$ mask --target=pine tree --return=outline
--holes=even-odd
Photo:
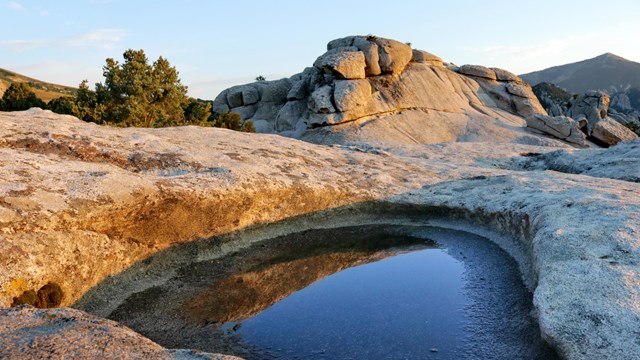
[[[7,111],[18,111],[27,110],[33,107],[39,107],[45,109],[47,104],[43,100],[39,99],[36,95],[26,83],[12,83],[3,95],[2,102],[0,110]]]
[[[169,64],[167,60],[161,57],[150,66],[143,50],[129,50],[123,53],[124,61],[123,65],[111,58],[106,60],[106,64],[103,68],[104,83],[96,84],[96,107],[102,122],[128,126],[154,126],[154,122],[163,123],[169,122],[181,124],[185,121],[183,107],[188,103],[187,87],[181,84],[177,70]]]

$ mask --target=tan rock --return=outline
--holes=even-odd
[[[113,321],[96,317],[78,310],[66,308],[47,310],[38,309],[28,306],[0,310],[0,359],[40,359],[47,358],[94,359],[103,358],[136,359],[148,358],[161,359],[179,359],[242,360],[233,356],[207,353],[191,350],[166,349],[132,330]]]
[[[499,68],[488,68],[491,70],[496,73],[496,77],[498,81],[513,82],[519,82],[524,83],[524,81],[516,75],[506,70]]]
[[[608,117],[597,122],[593,128],[591,134],[591,136],[608,145],[614,145],[622,141],[627,141],[639,138],[636,134],[618,122]]]
[[[367,105],[371,99],[372,91],[370,83],[365,79],[361,80],[339,80],[335,82],[334,97],[335,105],[338,111],[343,112],[350,111]]]
[[[381,74],[381,70],[379,60],[379,47],[375,42],[367,40],[365,37],[355,37],[353,41],[353,46],[357,47],[365,56],[365,60],[366,66],[365,70],[366,76],[376,76]]]
[[[586,145],[586,136],[584,132],[587,125],[585,121],[577,121],[571,118],[564,116],[546,116],[538,114],[527,119],[527,126],[541,131],[563,140],[582,146]]]
[[[421,50],[413,49],[412,54],[412,61],[422,63],[426,63],[438,65],[443,65],[443,60],[439,57],[428,52]]]
[[[530,98],[532,93],[531,87],[528,84],[524,83],[514,82],[510,82],[506,84],[506,89],[509,94],[517,96],[524,98]]]
[[[496,72],[484,66],[478,65],[470,65],[466,64],[468,65],[463,65],[459,68],[459,72],[465,75],[483,78],[491,80],[497,80]]]
[[[377,38],[375,41],[378,47],[379,53],[379,63],[382,74],[397,74],[403,71],[404,69],[411,60],[413,55],[411,47],[403,43],[393,40],[381,38]]]
[[[364,79],[366,76],[365,69],[366,65],[364,52],[358,51],[353,51],[352,49],[358,50],[355,48],[337,48],[327,52],[321,56],[314,62],[314,66],[321,69],[325,69],[343,79]]]

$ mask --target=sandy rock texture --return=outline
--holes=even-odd
[[[368,36],[350,36],[329,42],[326,53],[319,56],[312,66],[290,78],[272,81],[262,81],[232,87],[219,94],[213,104],[214,112],[238,112],[244,121],[252,120],[259,132],[274,133],[322,144],[340,144],[353,141],[380,142],[396,144],[435,143],[446,141],[484,141],[550,144],[555,141],[527,131],[525,118],[547,114],[528,85],[515,75],[505,70],[475,65],[467,65],[454,69],[444,66],[442,59],[425,51],[412,49],[406,44],[394,40]],[[259,101],[250,103],[239,101],[249,87],[259,94]]]
[[[25,305],[0,310],[0,357],[18,359],[106,358],[133,359],[151,358],[155,359],[216,360],[232,360],[240,358],[232,356],[207,353],[191,350],[172,350],[166,349],[128,328],[113,321],[96,317],[78,310],[64,308],[45,311]]]
[[[84,123],[74,118],[34,109],[26,112],[0,113],[0,305],[6,307],[26,291],[36,291],[51,282],[61,286],[63,306],[73,305],[89,311],[100,308],[108,314],[125,298],[162,281],[176,266],[208,256],[206,246],[225,246],[228,250],[247,245],[233,232],[268,223],[282,223],[279,234],[349,222],[385,223],[385,217],[410,214],[430,225],[464,229],[491,238],[518,261],[526,286],[533,292],[542,337],[567,359],[635,358],[640,352],[640,294],[640,186],[638,176],[640,143],[636,140],[605,149],[577,150],[552,140],[536,142],[532,145],[504,142],[460,142],[433,144],[377,144],[356,141],[326,147],[274,135],[245,133],[193,127],[157,129],[117,129]],[[24,310],[1,310],[0,327],[12,330],[60,310]],[[100,293],[100,284],[111,281],[116,274],[126,279],[120,295]],[[186,249],[180,256],[162,259],[163,249],[197,241],[199,247]],[[32,352],[11,337],[1,336],[0,348]],[[159,257],[163,263],[161,274],[142,271]],[[554,143],[563,147],[537,145]]]

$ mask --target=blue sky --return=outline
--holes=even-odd
[[[119,60],[126,48],[144,49],[151,61],[163,55],[179,70],[183,84],[188,85],[190,96],[211,99],[228,86],[252,81],[258,74],[274,80],[300,72],[325,51],[326,43],[332,39],[354,34],[373,34],[412,43],[413,47],[429,51],[459,65],[467,63],[501,67],[520,74],[611,52],[631,60],[640,61],[640,47],[636,44],[640,30],[640,1],[528,1],[484,0],[434,1],[372,0],[368,1],[326,0],[321,1],[257,0],[200,1],[86,0],[0,0],[0,68],[4,68],[46,81],[75,86],[84,78],[92,84],[102,80],[102,68],[108,56]]]

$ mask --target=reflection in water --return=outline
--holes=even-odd
[[[400,255],[381,261],[348,269],[321,280],[309,287],[295,293],[249,320],[243,322],[237,333],[246,341],[263,349],[272,348],[272,352],[285,358],[323,354],[329,359],[361,358],[372,359],[421,359],[434,353],[451,358],[459,358],[465,341],[462,336],[466,322],[463,311],[465,304],[461,279],[463,272],[462,264],[439,249],[428,249]]]
[[[384,359],[411,358],[555,358],[540,339],[536,323],[530,318],[531,296],[522,285],[514,262],[498,248],[484,239],[465,233],[440,230],[426,227],[368,226],[323,230],[313,230],[269,240],[220,259],[198,262],[183,268],[169,282],[131,296],[110,316],[167,347],[193,348],[206,351],[234,354],[250,359],[283,358],[355,359],[360,358]]]
[[[258,264],[253,266],[247,271],[235,272],[212,283],[209,288],[198,293],[184,304],[185,313],[193,320],[212,324],[220,324],[239,321],[252,317],[296,291],[304,288],[323,278],[351,267],[375,261],[420,247],[433,246],[429,241],[410,237],[366,236],[358,238],[357,233],[346,230],[342,235],[348,238],[338,243],[325,242],[328,239],[316,238],[307,240],[308,243],[290,244],[297,249],[289,247],[270,252],[263,250],[259,252],[265,255]],[[307,236],[314,237],[315,233],[308,233]],[[395,248],[400,246],[402,250]]]

